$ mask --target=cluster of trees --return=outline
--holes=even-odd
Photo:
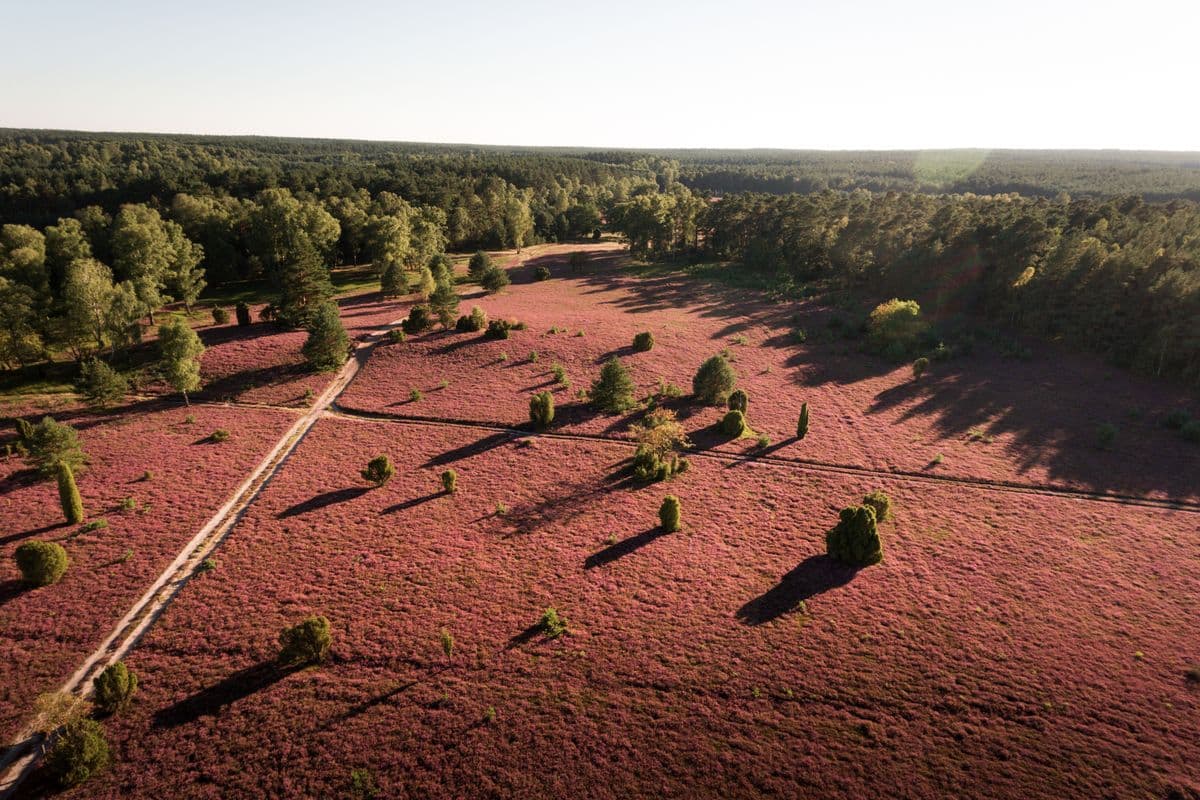
[[[994,196],[850,192],[791,195],[736,194],[700,205],[692,217],[678,221],[654,209],[675,208],[686,190],[677,188],[650,198],[642,194],[618,206],[611,222],[643,253],[731,262],[787,291],[797,292],[816,284],[872,296],[915,298],[934,321],[954,317],[983,318],[1013,331],[1064,340],[1104,354],[1118,364],[1200,383],[1200,209],[1192,202],[1148,203],[1136,196],[1111,199],[1032,198],[1009,194]]]

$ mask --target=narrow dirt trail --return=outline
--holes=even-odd
[[[355,377],[385,333],[379,332],[362,341],[331,383],[301,415],[226,502],[185,546],[98,646],[58,690],[84,699],[90,694],[94,677],[107,666],[121,659],[139,641],[202,564],[220,545],[311,429]],[[37,763],[43,736],[38,731],[40,719],[34,718],[20,732],[0,760],[0,800],[10,797]]]

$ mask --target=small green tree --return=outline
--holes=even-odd
[[[912,365],[912,372],[914,380],[919,380],[929,367],[929,359],[926,357],[920,357],[915,359]]]
[[[679,499],[673,495],[667,495],[663,500],[660,506],[659,513],[659,517],[662,529],[667,532],[676,532],[681,530],[681,505]]]
[[[97,358],[92,358],[82,363],[80,370],[79,391],[88,405],[97,408],[105,408],[120,403],[128,392],[130,382],[105,362]]]
[[[408,285],[401,261],[390,259],[384,267],[380,277],[380,286],[381,294],[385,297],[397,297],[408,293]]]
[[[279,665],[283,667],[299,666],[323,662],[327,658],[332,642],[331,630],[329,620],[323,616],[312,615],[293,626],[284,628],[279,637],[280,650],[278,658]]]
[[[308,336],[302,348],[302,352],[310,368],[319,372],[331,371],[340,368],[347,360],[350,347],[350,341],[342,324],[337,306],[332,302],[326,302],[317,310],[308,326]]]
[[[440,478],[444,492],[448,494],[455,494],[457,490],[457,472],[453,469],[448,469],[441,473]]]
[[[59,462],[57,466],[57,482],[61,506],[67,523],[72,524],[79,524],[83,522],[85,514],[81,497],[70,465],[65,462]]]
[[[805,401],[802,406],[797,425],[796,438],[802,440],[807,435],[809,428],[809,406]]]
[[[82,784],[92,776],[106,769],[111,761],[111,754],[102,726],[94,720],[84,718],[72,721],[60,730],[46,756],[45,765],[48,772],[62,788],[69,788]]]
[[[416,293],[420,295],[422,299],[428,300],[437,287],[437,283],[432,273],[428,267],[422,267],[418,274],[415,289]]]
[[[443,651],[449,664],[452,660],[455,643],[454,638],[450,631],[446,628],[442,628],[440,632],[440,639]]]
[[[406,334],[411,335],[418,334],[427,330],[433,326],[433,320],[428,307],[421,305],[415,305],[410,309],[409,314],[401,323],[402,328]]]
[[[839,513],[839,523],[826,534],[827,554],[843,563],[855,566],[867,566],[879,563],[883,558],[881,541],[878,534],[876,517],[874,508],[868,505],[859,505],[845,508]]]
[[[487,323],[487,327],[485,333],[485,338],[492,340],[505,340],[510,338],[510,333],[513,327],[512,323],[508,320],[502,319],[492,319]]]
[[[540,282],[547,280],[551,278],[551,273],[548,267],[541,265],[535,268],[533,275],[535,281]]]
[[[673,411],[659,408],[652,411],[641,421],[630,426],[630,431],[638,445],[633,462],[633,472],[635,479],[643,482],[665,480],[685,471],[689,465],[687,459],[679,455],[679,451],[692,445]]]
[[[590,395],[591,403],[598,409],[607,413],[622,413],[633,406],[635,385],[629,371],[617,358],[613,357],[603,364],[599,377],[592,385]]]
[[[238,302],[235,308],[236,317],[238,326],[243,327],[250,326],[252,323],[250,307],[244,302]]]
[[[93,681],[94,699],[97,708],[104,713],[113,714],[125,709],[129,704],[137,690],[138,680],[135,674],[121,661],[117,661],[105,668]]]
[[[473,306],[469,315],[464,315],[460,317],[456,325],[456,329],[462,332],[478,332],[486,329],[489,322],[486,312],[478,306]]]
[[[449,282],[445,281],[439,281],[433,293],[429,297],[429,305],[432,311],[444,329],[450,329],[454,324],[458,310],[459,302],[458,296]]]
[[[214,306],[211,310],[211,314],[215,325],[226,325],[230,320],[230,316],[228,311],[226,308],[219,306]]]
[[[555,409],[553,394],[549,391],[542,391],[531,396],[529,406],[530,422],[538,430],[548,428],[554,419]]]
[[[510,284],[510,279],[506,270],[496,267],[492,267],[485,272],[480,281],[481,287],[490,294],[494,294],[499,292]]]
[[[893,299],[877,306],[871,313],[868,319],[868,343],[873,351],[888,358],[899,360],[910,354],[917,349],[928,328],[928,323],[922,318],[920,306],[916,301]]]
[[[196,332],[182,319],[177,317],[158,327],[160,354],[159,368],[167,384],[184,395],[185,404],[190,405],[187,392],[197,390],[201,386],[200,358],[205,349]]]
[[[65,549],[57,542],[27,541],[18,546],[14,553],[14,559],[25,583],[39,587],[50,585],[58,582],[68,569],[69,560]]]
[[[736,374],[732,367],[722,355],[715,355],[705,361],[698,370],[693,379],[693,394],[699,402],[709,405],[714,405],[724,403],[736,384]]]
[[[875,490],[865,496],[863,500],[863,505],[869,506],[875,511],[876,519],[878,523],[886,522],[892,519],[891,502],[890,498],[886,493],[881,490]]]
[[[736,410],[745,414],[748,409],[748,395],[743,389],[735,389],[729,396],[727,400],[727,406],[729,410]]]
[[[477,282],[481,281],[486,272],[494,266],[491,257],[485,252],[481,250],[475,252],[471,257],[468,264],[468,275],[470,279]]]
[[[638,333],[634,336],[633,343],[633,349],[637,352],[648,352],[653,348],[655,341],[652,333],[647,331]]]
[[[88,459],[79,444],[77,432],[70,425],[56,422],[52,417],[46,416],[37,424],[21,419],[16,420],[19,447],[24,451],[26,463],[37,470],[40,476],[46,478],[57,476],[58,463],[67,463],[74,472],[80,472]]]
[[[722,419],[720,425],[720,429],[723,434],[733,437],[741,437],[745,432],[747,427],[745,417],[742,411],[734,409],[727,412]]]
[[[395,475],[395,468],[389,457],[381,454],[370,460],[367,466],[361,473],[363,478],[377,488],[385,485]]]

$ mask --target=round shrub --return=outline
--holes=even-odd
[[[507,271],[496,267],[493,267],[485,271],[480,280],[480,285],[489,293],[493,294],[498,292],[510,284],[510,280]]]
[[[551,424],[554,418],[555,410],[553,394],[549,391],[542,391],[531,396],[529,407],[530,421],[536,429],[545,429]]]
[[[111,763],[111,754],[102,726],[94,720],[84,718],[74,720],[59,731],[45,759],[45,767],[62,788],[75,787],[105,769]]]
[[[637,448],[633,461],[633,475],[636,480],[646,482],[668,480],[678,474],[685,472],[690,467],[687,459],[674,453],[660,453],[648,445],[642,444]]]
[[[929,364],[929,360],[926,356],[915,359],[912,365],[912,373],[914,379],[918,379],[927,371]]]
[[[235,312],[237,319],[237,325],[243,327],[248,326],[252,324],[250,308],[245,302],[238,302],[235,308]]]
[[[230,320],[230,316],[228,311],[226,308],[218,306],[214,306],[211,310],[212,317],[215,324],[220,325],[227,324]]]
[[[698,370],[693,379],[693,394],[699,402],[710,405],[715,405],[724,403],[736,384],[736,373],[726,359],[720,355],[715,355],[704,362]]]
[[[809,407],[807,403],[803,403],[798,420],[796,434],[796,438],[800,440],[804,439],[808,432],[809,428]]]
[[[916,301],[893,299],[878,305],[870,314],[868,320],[868,341],[872,350],[889,358],[901,359],[916,350],[929,325],[922,319],[920,307]]]
[[[863,499],[863,505],[869,506],[874,510],[877,522],[886,522],[892,519],[891,504],[890,498],[886,493],[881,490],[875,490],[868,494]]]
[[[324,662],[327,656],[332,642],[330,623],[326,617],[313,615],[293,626],[284,628],[279,637],[280,648],[278,663],[284,667],[299,666]]]
[[[361,473],[363,478],[377,488],[385,485],[395,475],[395,467],[388,456],[381,454],[370,460],[367,466]]]
[[[47,586],[58,582],[65,573],[69,565],[69,560],[65,550],[58,542],[30,541],[21,544],[15,549],[14,558],[24,581],[33,586]]]
[[[681,528],[681,505],[679,499],[673,495],[667,495],[663,500],[660,506],[659,513],[659,517],[662,529],[667,532],[678,532]]]
[[[745,416],[741,410],[729,410],[722,419],[720,425],[721,432],[728,436],[735,437],[740,437],[746,430],[746,425]]]
[[[636,352],[648,352],[654,347],[654,339],[652,333],[648,332],[641,332],[635,335],[633,341],[633,347]]]
[[[607,413],[622,413],[634,405],[633,394],[635,386],[629,372],[617,358],[613,357],[603,365],[599,377],[592,385],[590,395],[591,402],[598,409]]]
[[[840,512],[838,524],[827,533],[826,542],[828,555],[845,564],[856,566],[867,566],[879,563],[882,559],[882,544],[878,535],[875,511],[870,505],[860,505],[845,508]]]
[[[452,494],[456,493],[457,489],[457,472],[453,469],[448,469],[441,473],[440,478],[443,489],[445,493]]]
[[[94,701],[100,711],[107,714],[114,714],[128,706],[137,690],[138,680],[135,674],[121,661],[117,661],[104,669],[93,681]]]
[[[504,340],[510,338],[510,332],[512,325],[508,320],[496,319],[488,322],[485,334],[485,338],[495,340]]]
[[[740,411],[745,414],[748,408],[748,395],[743,389],[736,389],[728,395],[727,406],[729,410],[735,410]]]
[[[390,342],[395,343],[404,343],[407,339],[407,335],[402,328],[392,328],[387,333],[387,337]]]
[[[469,330],[473,332],[477,332],[485,330],[489,323],[488,316],[484,310],[477,306],[473,306],[468,316]]]
[[[480,281],[488,270],[493,267],[492,258],[485,252],[481,250],[475,252],[471,257],[468,264],[468,275],[471,280]]]
[[[535,281],[544,281],[550,279],[551,273],[549,269],[545,266],[538,266],[534,271],[533,276]]]
[[[421,305],[416,305],[411,308],[408,316],[401,323],[401,327],[404,332],[409,335],[415,335],[432,328],[434,323],[430,310],[427,306]]]

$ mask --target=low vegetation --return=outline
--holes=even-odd
[[[858,567],[863,567],[879,563],[883,560],[882,544],[878,533],[875,509],[870,505],[861,505],[844,508],[840,513],[837,525],[829,531],[826,537],[827,554],[843,564]]]
[[[15,562],[24,582],[30,586],[43,587],[57,583],[67,571],[70,562],[66,551],[58,542],[36,541],[22,542],[16,549],[14,555]]]
[[[693,379],[693,394],[698,402],[708,405],[717,405],[725,403],[730,394],[734,389],[737,378],[735,371],[724,356],[716,355],[708,359],[700,366]]]
[[[331,627],[327,617],[313,615],[292,626],[284,628],[279,637],[280,650],[277,659],[278,664],[285,668],[323,663],[328,656],[332,641]]]

